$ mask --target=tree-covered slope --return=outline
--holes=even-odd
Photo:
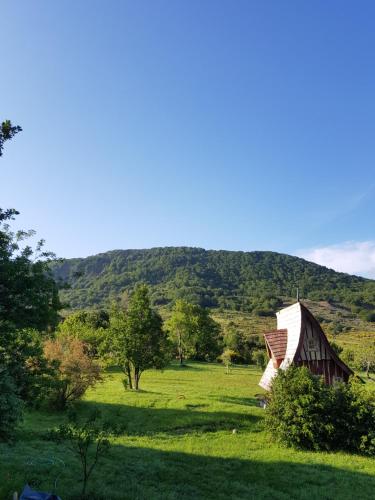
[[[207,306],[256,312],[260,314],[275,310],[280,304],[280,298],[286,299],[295,297],[297,286],[303,298],[314,300],[332,300],[350,307],[353,311],[367,314],[375,308],[375,281],[340,273],[296,257],[272,252],[250,252],[216,251],[185,247],[167,247],[142,250],[116,250],[81,259],[69,259],[54,264],[55,277],[65,282],[69,282],[70,288],[62,292],[63,298],[74,308],[107,305],[122,293],[131,290],[137,282],[145,282],[150,286],[153,300],[156,305],[167,304],[179,297]]]

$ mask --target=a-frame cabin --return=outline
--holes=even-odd
[[[270,390],[273,378],[277,373],[277,369],[285,369],[291,364],[308,367],[313,374],[323,376],[326,384],[332,384],[338,381],[347,382],[353,371],[340,359],[331,346],[319,323],[309,310],[302,303],[298,302],[277,312],[277,330],[269,332],[264,334],[267,351],[270,359],[261,379],[259,385],[266,390]]]

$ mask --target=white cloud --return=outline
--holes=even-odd
[[[300,251],[298,255],[305,259],[338,271],[362,276],[370,278],[375,278],[375,241],[369,241],[359,242],[349,241],[338,244],[314,248]]]

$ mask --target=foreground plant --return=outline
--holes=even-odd
[[[110,437],[119,433],[107,422],[100,422],[100,411],[94,411],[85,422],[81,424],[76,421],[74,415],[68,424],[61,425],[50,433],[49,438],[59,443],[64,442],[69,450],[79,459],[81,465],[82,475],[82,482],[81,499],[90,498],[86,496],[88,482],[95,468],[98,464],[102,457],[108,454],[110,447]]]

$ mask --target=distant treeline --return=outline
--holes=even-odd
[[[375,281],[340,273],[296,257],[272,252],[255,252],[209,251],[199,248],[179,247],[167,247],[144,250],[117,250],[81,259],[69,259],[53,264],[53,273],[58,280],[70,286],[62,292],[62,298],[74,308],[85,308],[93,306],[107,306],[122,294],[133,290],[136,284],[142,282],[149,285],[154,306],[170,305],[180,298],[205,307],[251,312],[258,315],[271,315],[281,305],[282,299],[295,298],[297,286],[303,298],[316,301],[325,300],[336,302],[348,307],[354,313],[361,313],[363,319],[375,318]]]

